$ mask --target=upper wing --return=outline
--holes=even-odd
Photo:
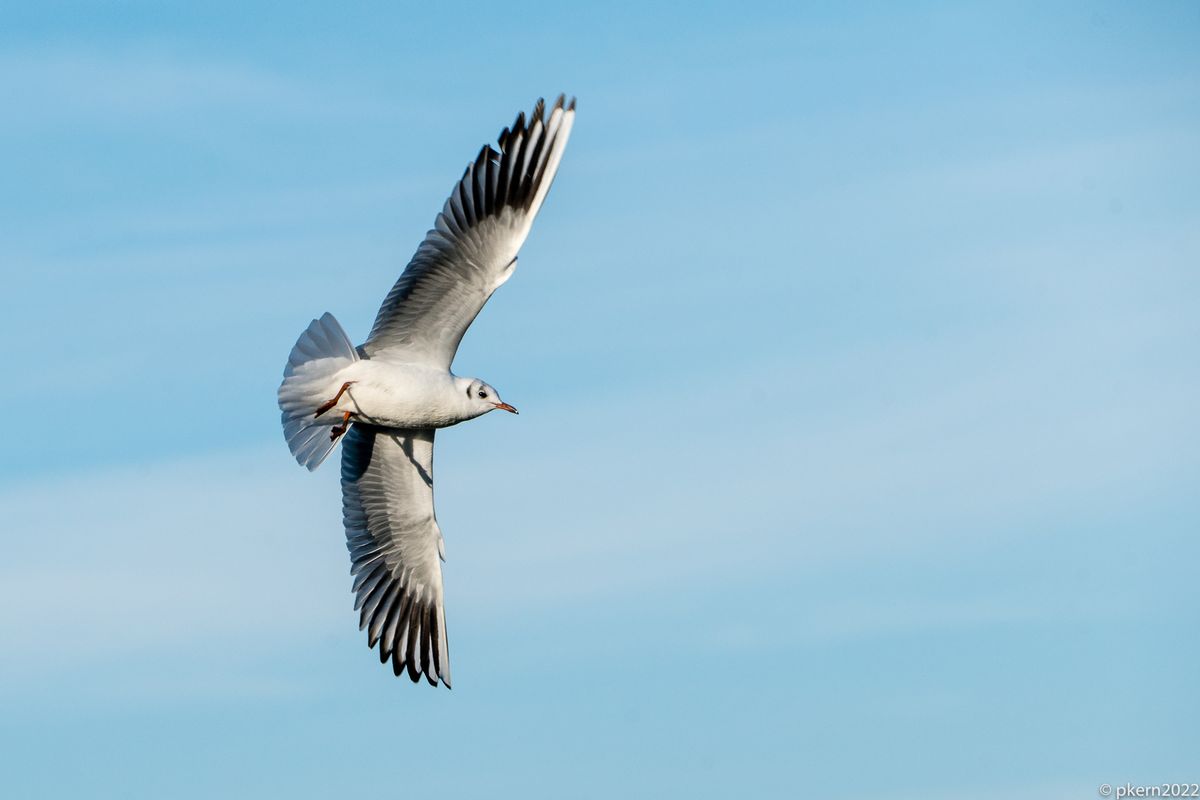
[[[369,357],[381,352],[394,353],[404,359],[449,369],[463,334],[496,288],[510,276],[518,252],[553,181],[574,121],[575,99],[565,107],[561,94],[547,119],[543,100],[539,100],[527,124],[523,111],[498,137],[499,153],[485,145],[452,192],[427,236],[383,303],[363,349]]]
[[[406,430],[379,428],[355,423],[344,438],[342,468],[343,512],[356,596],[355,609],[361,608],[360,629],[369,626],[369,647],[378,644],[382,664],[390,658],[397,677],[406,667],[411,680],[417,683],[422,673],[433,686],[439,679],[450,687],[450,672],[443,603],[443,586],[439,559],[444,555],[442,537],[434,515],[432,485],[433,430]]]

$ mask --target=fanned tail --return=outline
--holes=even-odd
[[[315,417],[316,410],[331,397],[337,373],[359,360],[359,355],[337,320],[328,312],[313,320],[299,338],[291,351],[278,394],[278,403],[281,410],[284,434],[291,452],[298,462],[310,470],[316,470],[337,443],[330,438],[330,420]]]

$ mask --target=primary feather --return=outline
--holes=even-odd
[[[426,363],[449,369],[463,335],[496,288],[511,275],[519,251],[555,177],[574,119],[576,101],[560,96],[548,115],[540,99],[528,121],[523,112],[498,137],[499,152],[485,145],[458,182],[420,247],[385,299],[363,348],[367,355]]]

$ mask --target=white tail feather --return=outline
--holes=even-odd
[[[284,434],[291,452],[298,462],[310,470],[316,470],[337,443],[331,440],[329,421],[315,418],[316,408],[333,397],[336,387],[331,390],[336,374],[359,359],[358,353],[337,320],[328,312],[319,319],[313,320],[299,338],[291,351],[278,394],[278,403],[281,410]]]

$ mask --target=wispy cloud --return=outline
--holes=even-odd
[[[92,125],[117,118],[128,123],[157,119],[169,120],[182,109],[233,110],[307,116],[331,116],[351,110],[361,112],[375,106],[368,94],[334,83],[322,87],[310,79],[300,80],[250,61],[182,52],[165,44],[158,46],[142,42],[118,50],[80,45],[46,45],[38,47],[11,47],[0,51],[0,99],[9,108],[20,108],[24,113],[13,116],[12,123],[19,128],[31,125],[46,126],[84,117]]]
[[[795,372],[743,371],[693,393],[683,408],[655,406],[661,390],[535,416],[520,429],[487,423],[439,437],[438,500],[449,549],[447,571],[453,612],[473,617],[714,585],[734,592],[789,573],[808,576],[868,557],[945,562],[950,551],[969,562],[1004,542],[1021,548],[1047,532],[1033,521],[1064,508],[1091,508],[1082,518],[1102,519],[1155,492],[1181,492],[1174,479],[1197,466],[1179,437],[1186,437],[1197,388],[1193,377],[1158,370],[1123,377],[1114,391],[1108,363],[1128,364],[1179,333],[1170,326],[1118,324],[1104,337],[1067,329],[1011,341],[1004,332],[991,339],[843,352]],[[3,572],[2,629],[21,660],[52,660],[67,629],[75,652],[99,658],[156,647],[207,648],[214,642],[247,639],[276,644],[328,634],[350,623],[336,481],[332,468],[310,477],[291,467],[281,445],[145,467],[101,471],[10,486],[0,497],[0,512],[15,531],[37,531],[12,542]],[[933,599],[821,608],[820,617],[793,619],[795,634],[820,639],[916,625],[950,625],[1021,619],[1043,614],[1111,613],[1115,603],[1095,600],[1047,609],[1006,591],[985,591],[946,610]],[[771,406],[773,397],[793,398],[795,412],[743,418],[736,426],[714,425],[714,414]]]

